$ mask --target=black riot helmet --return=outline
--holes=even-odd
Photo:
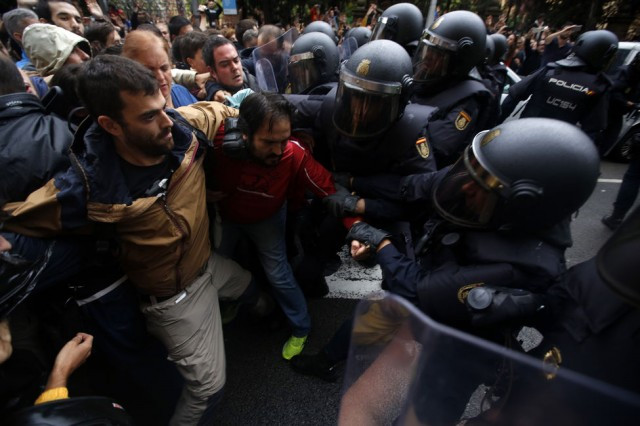
[[[365,44],[370,41],[372,33],[371,29],[364,27],[360,26],[360,27],[351,28],[345,35],[345,40],[353,37],[356,41],[358,48],[363,46]]]
[[[467,75],[473,67],[482,62],[485,56],[486,28],[481,18],[477,15],[468,11],[453,11],[440,17],[427,29],[423,33],[413,58],[414,68],[414,78],[415,82],[431,83],[439,81],[446,76],[463,77]]]
[[[418,7],[410,3],[398,3],[386,9],[379,17],[372,31],[371,40],[386,39],[394,41],[404,47],[416,41],[420,38],[424,25],[423,15]]]
[[[333,117],[333,122],[339,132],[350,138],[368,138],[379,135],[388,129],[401,116],[408,101],[411,82],[411,59],[405,50],[398,44],[389,40],[374,40],[356,50],[349,59],[341,67]]]
[[[609,31],[605,30],[597,30],[583,33],[577,40],[572,51],[577,57],[581,59],[591,68],[595,70],[603,70],[608,67],[616,55],[618,47],[618,39],[616,35]]]
[[[488,34],[486,38],[485,53],[485,62],[488,64],[492,64],[492,60],[495,54],[495,46],[492,38],[491,38]]]
[[[322,21],[313,21],[304,28],[302,34],[306,34],[314,32],[318,32],[323,33],[330,37],[334,42],[337,45],[338,40],[330,24],[326,22]]]
[[[496,64],[503,60],[504,55],[507,51],[508,45],[506,37],[504,35],[497,33],[489,35],[489,38],[493,41],[494,47],[493,57],[489,61],[490,64]]]
[[[527,118],[504,123],[491,130],[480,132],[436,187],[433,198],[435,207],[443,218],[458,225],[475,228],[515,228],[527,230],[543,229],[557,224],[579,208],[589,197],[595,187],[599,173],[599,155],[591,139],[576,126],[558,120],[542,118]]]
[[[339,56],[338,49],[333,40],[323,33],[317,32],[312,32],[301,36],[294,42],[290,52],[288,70],[289,82],[291,85],[291,93],[302,93],[308,89],[327,82],[336,81],[339,62]]]
[[[635,208],[599,251],[596,258],[597,269],[602,279],[626,301],[640,308],[640,262],[638,262],[638,253],[640,253],[640,208]]]

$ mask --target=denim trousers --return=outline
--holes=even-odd
[[[279,304],[293,329],[293,335],[299,337],[306,336],[311,328],[311,322],[304,296],[293,274],[292,269],[287,259],[285,236],[286,212],[286,203],[273,216],[258,222],[247,224],[239,224],[223,219],[222,224],[222,239],[218,250],[220,254],[231,256],[241,238],[246,237],[256,246],[260,262],[273,289],[274,297]]]

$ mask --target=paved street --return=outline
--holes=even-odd
[[[221,407],[221,423],[227,425],[235,424],[252,425],[262,424],[285,425],[328,425],[336,423],[341,389],[340,383],[332,384],[311,378],[297,375],[280,356],[281,347],[287,337],[287,330],[269,332],[265,325],[248,324],[237,321],[225,327],[225,336],[228,362],[226,395]],[[342,268],[328,279],[332,293],[325,299],[310,301],[309,306],[315,327],[304,352],[315,353],[329,338],[337,327],[353,311],[357,298],[368,296],[379,291],[380,275],[379,268],[363,269],[345,257]],[[603,162],[601,178],[590,200],[581,210],[572,225],[574,245],[567,253],[568,263],[574,264],[584,260],[595,254],[611,232],[600,223],[600,218],[610,210],[627,165]]]

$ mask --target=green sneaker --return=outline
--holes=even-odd
[[[299,355],[302,351],[306,342],[308,336],[299,337],[291,336],[285,343],[283,347],[282,353],[283,359],[289,360],[295,356]]]

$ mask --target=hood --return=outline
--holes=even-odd
[[[28,26],[24,31],[22,40],[23,46],[28,56],[41,76],[46,76],[51,75],[58,71],[64,64],[77,45],[88,54],[91,55],[90,44],[86,39],[55,25],[37,23]]]

